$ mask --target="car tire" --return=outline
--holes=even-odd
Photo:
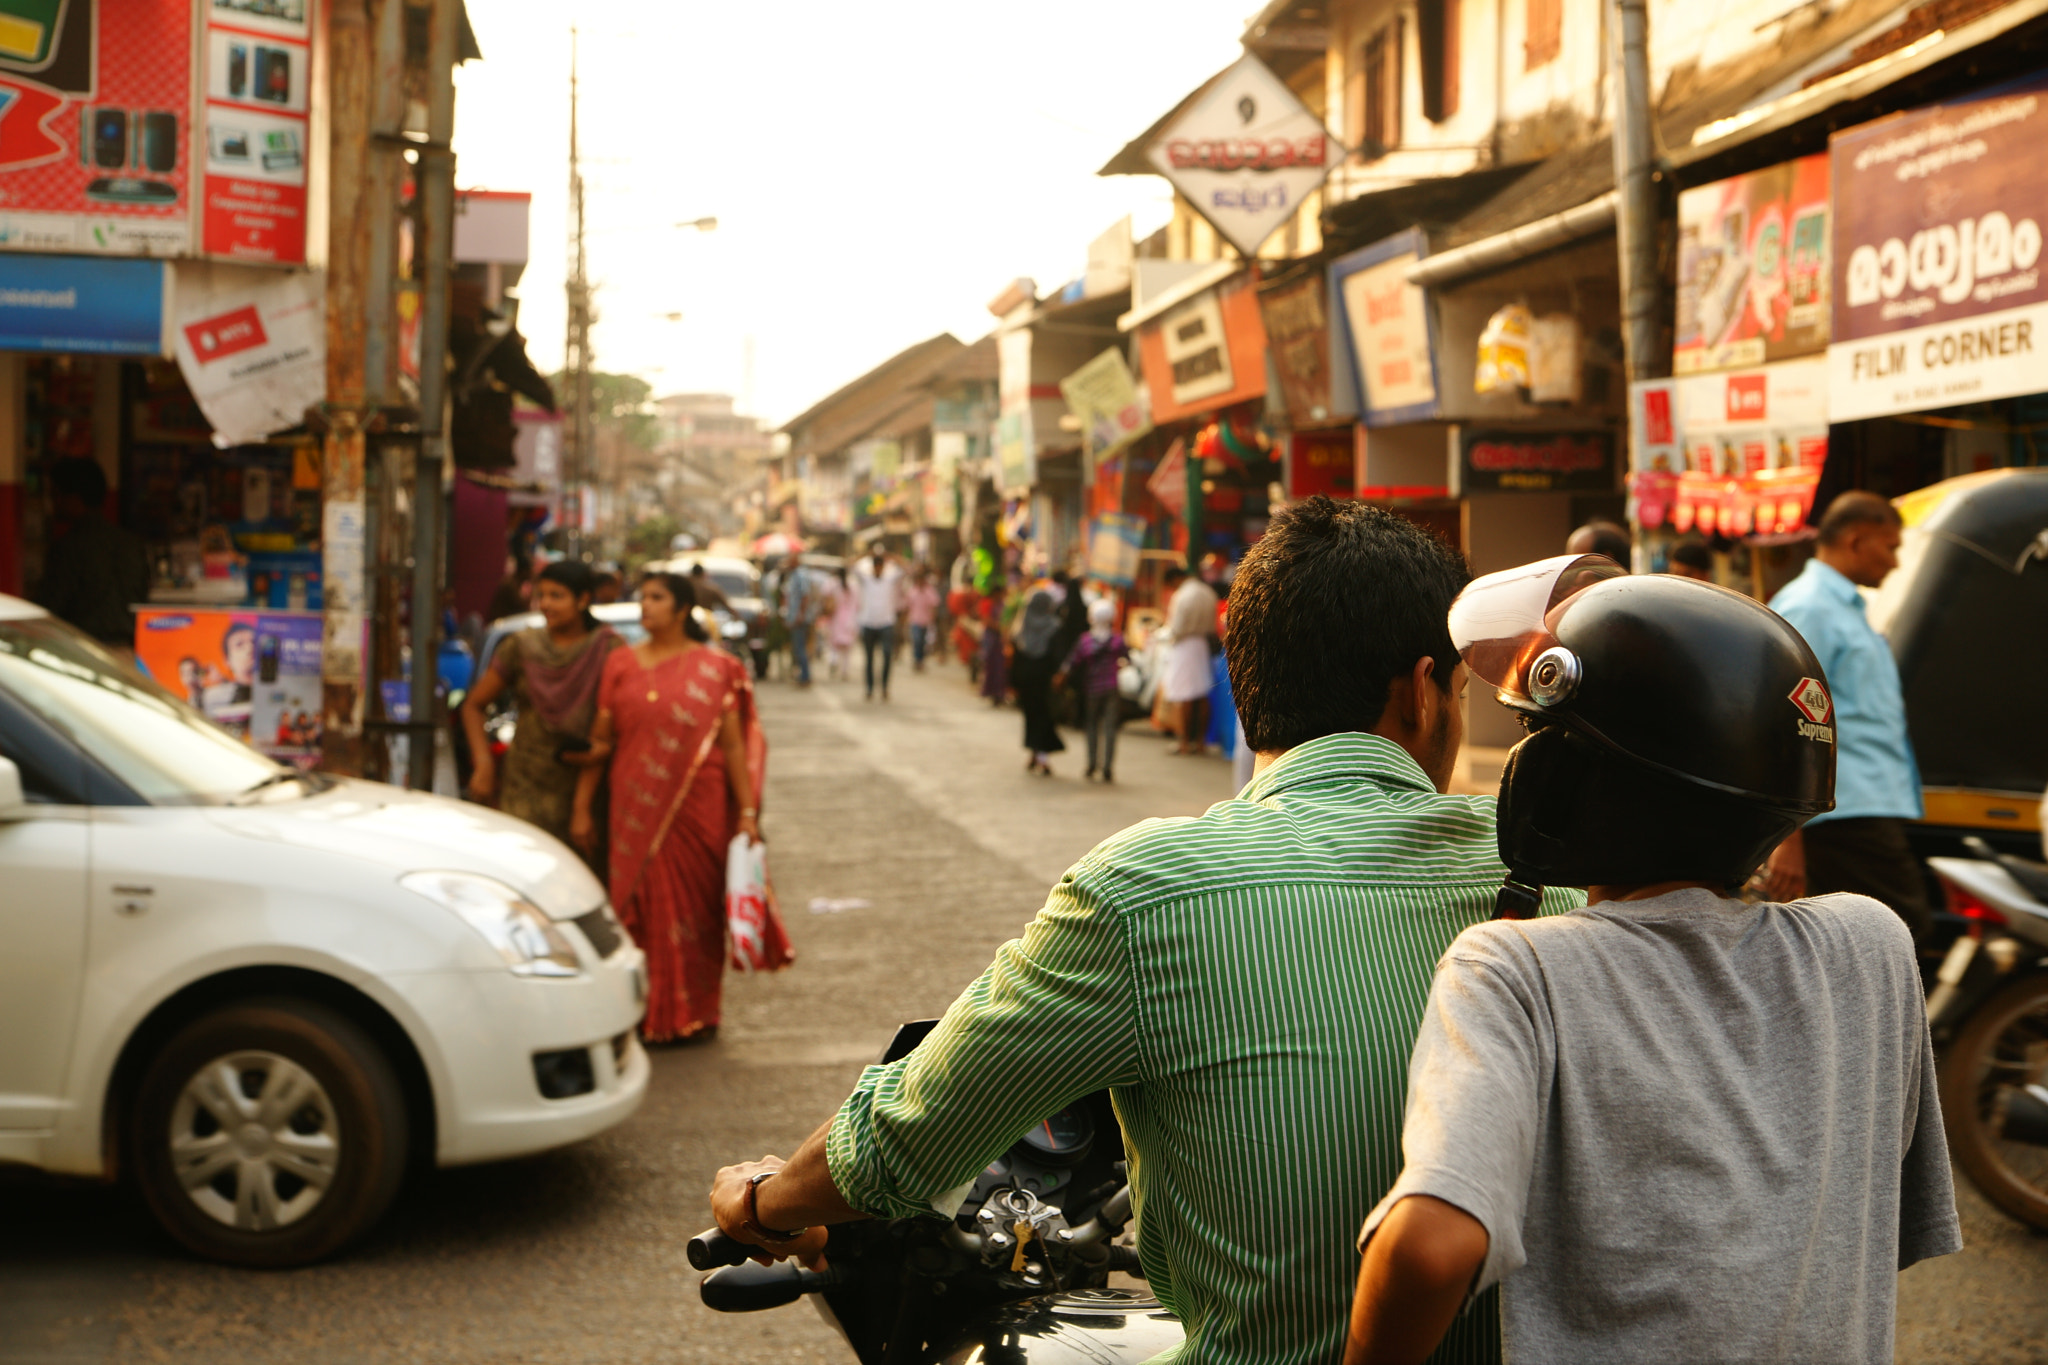
[[[403,1089],[388,1059],[365,1031],[336,1010],[316,1002],[279,998],[250,1000],[222,1007],[187,1024],[150,1060],[138,1088],[128,1135],[128,1154],[143,1197],[162,1226],[185,1247],[207,1259],[248,1267],[293,1267],[331,1256],[372,1227],[392,1203],[406,1169],[410,1124]]]
[[[1940,1069],[1939,1094],[1951,1154],[1984,1196],[2007,1214],[2037,1229],[2048,1231],[2048,1149],[2008,1141],[1998,1132],[1996,1114],[2009,1097],[1998,1082],[2026,1074],[2029,1048],[2036,1046],[2048,1024],[2048,975],[2034,974],[2003,988],[1975,1010],[1944,1056]]]

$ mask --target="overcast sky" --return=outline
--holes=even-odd
[[[457,111],[458,184],[533,193],[531,260],[521,283],[521,327],[542,370],[559,367],[564,345],[569,22],[579,25],[588,253],[601,316],[592,349],[599,369],[642,374],[660,391],[748,391],[746,355],[751,337],[753,410],[779,422],[906,345],[946,329],[970,342],[994,325],[984,305],[1020,274],[1050,290],[1081,273],[1088,241],[1128,212],[1141,236],[1167,220],[1170,198],[1161,178],[1095,176],[1109,156],[1240,51],[1236,41],[1258,0],[891,0],[865,5],[797,0],[775,5],[634,0],[467,0],[484,59],[461,70]],[[708,214],[720,221],[709,235],[670,226]]]

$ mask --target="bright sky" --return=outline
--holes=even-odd
[[[1167,221],[1170,199],[1163,179],[1094,175],[1122,145],[1240,52],[1236,41],[1258,0],[972,0],[888,0],[864,5],[797,0],[775,5],[637,0],[467,0],[484,59],[460,70],[457,110],[458,184],[534,193],[531,258],[521,283],[521,327],[544,373],[562,362],[565,308],[569,22],[579,25],[587,244],[600,317],[592,350],[598,368],[643,375],[658,391],[726,391],[745,397],[751,341],[753,410],[778,423],[905,346],[946,329],[970,343],[994,324],[984,305],[1020,274],[1049,291],[1080,274],[1088,241],[1129,212],[1140,237]],[[708,215],[720,221],[708,235],[669,226]]]

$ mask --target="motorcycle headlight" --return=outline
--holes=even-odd
[[[493,879],[469,873],[422,870],[400,878],[400,885],[455,912],[491,944],[514,974],[531,977],[571,977],[581,974],[582,968],[572,943],[544,912],[513,889]]]

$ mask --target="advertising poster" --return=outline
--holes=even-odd
[[[1131,514],[1110,513],[1097,516],[1090,526],[1086,575],[1110,586],[1127,589],[1134,584],[1147,525],[1142,518]]]
[[[1356,251],[1331,263],[1333,289],[1358,373],[1362,403],[1370,425],[1396,424],[1436,417],[1440,404],[1425,290],[1407,280],[1407,272],[1422,258],[1423,242],[1420,232],[1409,232]]]
[[[321,672],[321,617],[319,613],[164,608],[138,610],[137,659],[157,683],[189,702],[208,718],[271,757],[303,767],[313,767],[319,756],[322,707]]]
[[[1348,402],[1340,404],[1332,392],[1326,280],[1321,272],[1312,272],[1297,280],[1277,286],[1263,286],[1260,297],[1262,317],[1288,418],[1297,426],[1317,424],[1350,415]]]
[[[210,0],[204,37],[205,105],[202,251],[206,254],[263,263],[296,264],[305,260],[309,101],[313,0]]]
[[[2047,387],[2048,283],[2042,279],[2042,223],[2048,219],[2048,179],[2039,174],[2041,144],[2048,135],[2048,72],[1989,91],[1893,116],[1834,135],[1829,144],[1835,201],[1833,339],[1828,351],[1830,417],[1836,422],[2034,393]]]
[[[323,401],[325,392],[324,277],[318,273],[282,273],[219,264],[180,266],[176,299],[175,351],[180,370],[198,404],[224,445],[251,443],[304,422],[306,409]]]
[[[1643,382],[1631,387],[1633,519],[1649,529],[1668,524],[1676,531],[1733,537],[1791,533],[1808,519],[1828,451],[1829,404],[1827,362],[1818,356],[1758,368]]]
[[[1819,154],[1684,191],[1679,198],[1679,270],[1673,370],[1680,375],[1750,367],[1824,351],[1829,339],[1831,275],[1829,253],[1829,157]]]
[[[0,8],[0,250],[169,255],[190,250],[192,9],[190,0],[10,0]]]
[[[1151,420],[1136,391],[1136,385],[1121,350],[1112,346],[1060,381],[1060,388],[1069,408],[1082,427],[1090,453],[1098,458],[1112,453],[1153,429]]]

